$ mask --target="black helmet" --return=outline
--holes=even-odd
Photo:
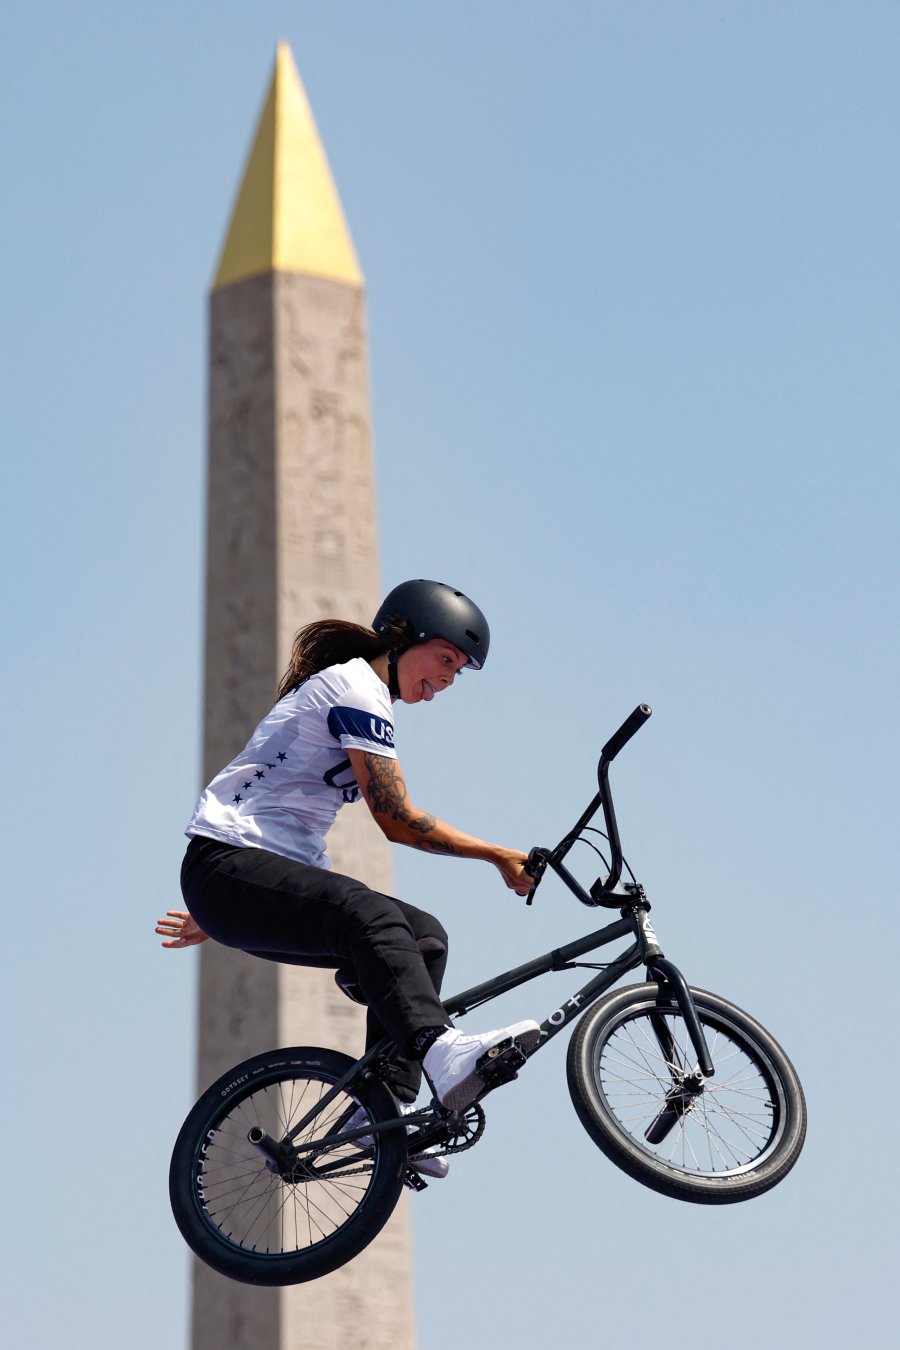
[[[441,582],[418,579],[401,583],[386,596],[371,625],[377,634],[384,632],[392,619],[406,620],[416,633],[414,639],[398,652],[435,637],[443,638],[458,648],[468,657],[467,667],[481,669],[487,656],[490,640],[489,626],[483,612],[463,593]]]

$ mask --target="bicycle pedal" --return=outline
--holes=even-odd
[[[527,1056],[514,1039],[508,1037],[484,1053],[476,1062],[476,1069],[483,1081],[490,1086],[494,1086],[512,1081],[517,1078],[518,1070],[525,1064]]]
[[[418,1192],[427,1189],[427,1183],[419,1173],[408,1167],[404,1177],[404,1185],[410,1189]]]

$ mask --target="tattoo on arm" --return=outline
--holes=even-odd
[[[406,789],[404,780],[395,760],[383,756],[365,753],[364,760],[369,777],[366,793],[373,815],[388,814],[392,819],[409,823],[410,813],[405,805],[406,797]]]
[[[424,850],[448,856],[460,856],[459,850],[448,842],[422,840],[415,845]]]
[[[386,815],[407,825],[410,830],[423,837],[415,842],[415,846],[430,851],[451,855],[457,855],[457,849],[450,843],[429,840],[426,836],[435,830],[437,823],[435,817],[429,813],[413,814],[406,805],[407,795],[405,782],[396,761],[387,757],[366,753],[363,758],[369,775],[366,794],[373,815]]]

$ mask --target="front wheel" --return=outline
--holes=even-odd
[[[667,1196],[705,1204],[733,1203],[760,1195],[783,1179],[799,1157],[806,1133],[806,1109],[801,1085],[790,1061],[772,1037],[748,1015],[719,996],[697,989],[691,990],[715,1070],[713,1078],[703,1079],[680,1009],[656,984],[644,984],[610,994],[581,1020],[569,1045],[567,1072],[570,1094],[580,1120],[596,1144],[617,1165],[635,1179]]]
[[[287,1285],[320,1277],[348,1261],[370,1243],[390,1217],[401,1191],[407,1164],[406,1134],[390,1089],[375,1079],[354,1078],[328,1099],[333,1088],[352,1069],[354,1060],[334,1051],[296,1047],[271,1052],[243,1062],[210,1086],[190,1112],[176,1140],[170,1170],[170,1196],[174,1217],[187,1243],[202,1260],[226,1277],[259,1285]],[[360,1128],[396,1119],[398,1126],[361,1136]],[[358,1131],[352,1138],[341,1139],[350,1130]]]

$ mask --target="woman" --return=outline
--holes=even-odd
[[[435,853],[491,861],[508,887],[523,895],[530,887],[525,854],[468,835],[412,805],[394,749],[392,702],[424,703],[452,685],[461,668],[481,669],[488,652],[489,629],[482,611],[462,593],[439,582],[413,579],[391,590],[369,628],[336,620],[311,624],[297,633],[288,670],[278,690],[278,702],[257,728],[245,749],[204,789],[186,831],[190,839],[182,870],[182,890],[189,913],[171,911],[156,927],[168,948],[188,947],[209,937],[258,957],[335,969],[339,986],[369,1007],[366,1047],[389,1034],[399,1053],[392,1065],[391,1087],[402,1103],[415,1101],[423,1068],[439,1101],[454,1111],[464,1110],[483,1088],[475,1064],[497,1042],[513,1036],[527,1051],[539,1040],[538,1024],[529,1021],[482,1035],[465,1035],[451,1026],[438,996],[447,960],[447,933],[432,915],[367,888],[361,881],[333,873],[325,853],[325,835],[340,808],[363,797],[387,839]]]

